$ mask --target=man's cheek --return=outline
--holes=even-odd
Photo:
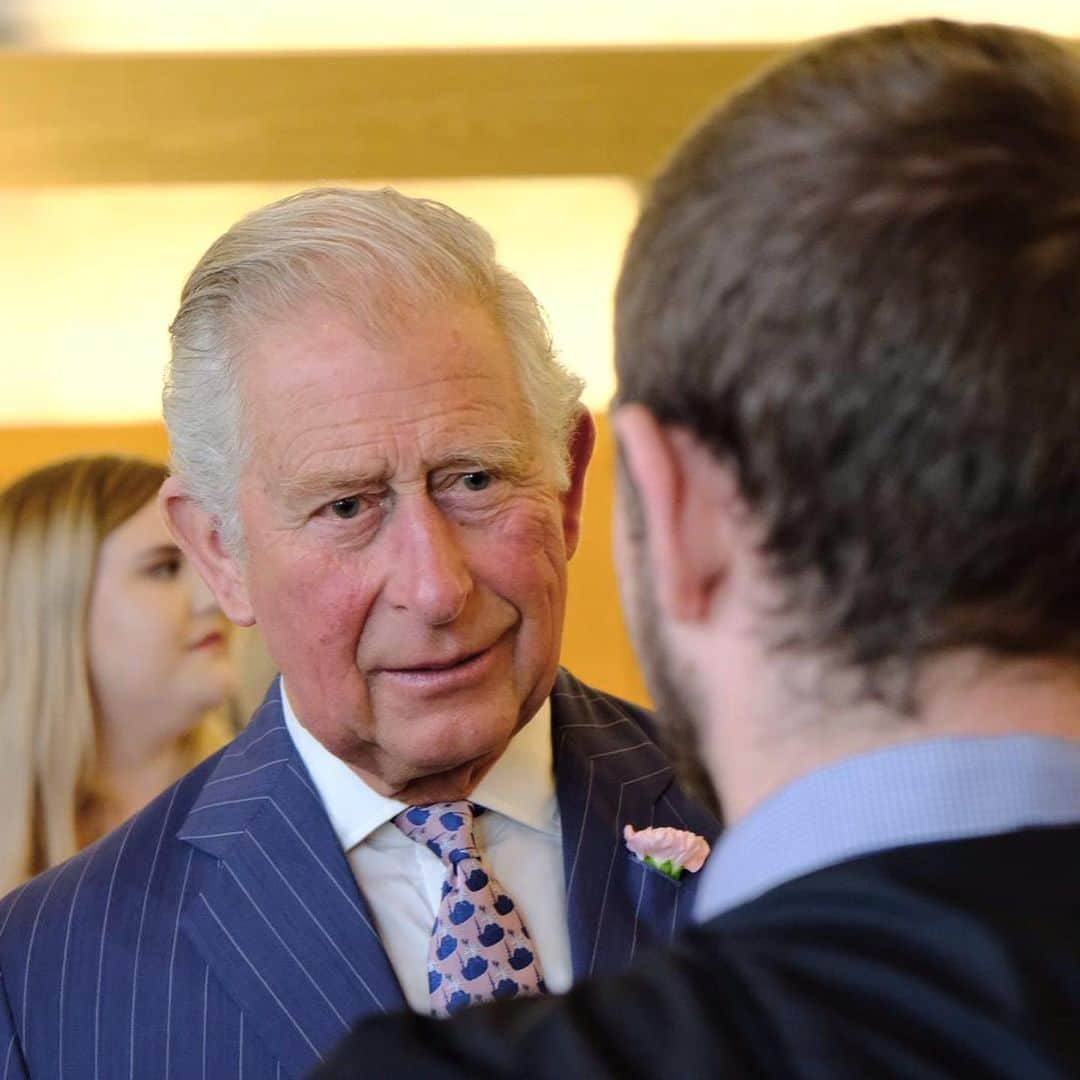
[[[560,518],[551,505],[539,501],[533,504],[517,505],[513,511],[502,516],[495,531],[499,544],[508,552],[514,552],[523,557],[536,557],[543,554],[547,559],[565,559],[565,547]]]
[[[537,511],[520,515],[506,526],[495,546],[494,557],[489,564],[492,569],[492,581],[497,591],[518,609],[525,621],[524,632],[528,640],[535,645],[537,636],[558,635],[558,624],[561,620],[566,587],[566,559],[561,530],[550,514]]]
[[[310,556],[296,561],[271,577],[270,586],[279,597],[284,614],[300,621],[317,621],[323,625],[319,635],[322,641],[330,640],[348,623],[364,618],[378,592],[371,566],[366,562],[353,563],[342,559]]]

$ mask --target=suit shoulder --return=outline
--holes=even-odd
[[[561,668],[552,692],[552,728],[557,777],[561,774],[568,759],[580,762],[605,760],[613,764],[603,771],[604,783],[638,782],[642,777],[666,775],[665,783],[656,782],[667,814],[674,815],[670,821],[657,819],[656,823],[692,831],[711,839],[720,833],[723,823],[710,805],[681,784],[675,776],[666,748],[658,737],[656,718],[650,710],[587,685]],[[568,793],[563,787],[560,797]]]
[[[628,722],[636,727],[653,743],[657,742],[655,714],[649,709],[593,687],[580,680],[564,668],[560,670],[551,694],[553,717],[556,726],[564,727],[568,724],[601,727],[606,727],[618,722]]]
[[[34,877],[0,900],[0,960],[9,972],[14,953],[22,953],[33,938],[61,935],[60,940],[70,933],[69,925],[86,921],[72,918],[74,910],[109,909],[121,915],[136,895],[140,906],[146,893],[147,876],[153,866],[156,881],[169,878],[184,846],[174,837],[224,749],[196,766],[126,822],[74,856]]]

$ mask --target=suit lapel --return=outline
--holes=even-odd
[[[622,834],[627,823],[637,828],[666,825],[702,833],[712,840],[720,824],[677,789],[671,768],[629,707],[588,687],[561,670],[552,695],[556,786],[561,816],[569,927],[575,979],[623,969],[643,945],[668,941],[691,913],[695,878],[688,874],[679,883],[646,867],[627,851]]]
[[[374,928],[372,917],[284,724],[277,681],[257,714],[211,773],[178,836],[212,858],[200,860],[193,872],[201,875],[181,916],[181,928],[290,1074],[305,1075],[358,1017],[404,1008],[405,1000]]]

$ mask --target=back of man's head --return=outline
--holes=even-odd
[[[1064,50],[1036,35],[1002,28],[918,22],[840,37],[782,65],[719,108],[684,145],[657,181],[630,246],[618,293],[617,348],[621,403],[641,402],[664,424],[686,427],[735,473],[741,495],[761,528],[764,552],[792,619],[784,621],[791,640],[857,664],[880,694],[907,681],[874,678],[950,647],[974,646],[1019,655],[1075,655],[1080,649],[1080,69]]]

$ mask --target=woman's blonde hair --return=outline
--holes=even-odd
[[[102,540],[152,499],[167,474],[163,465],[136,458],[96,456],[70,459],[33,471],[0,493],[0,819],[0,895],[32,874],[74,854],[79,848],[78,820],[92,792],[96,728],[88,665],[87,628],[90,599]]]

